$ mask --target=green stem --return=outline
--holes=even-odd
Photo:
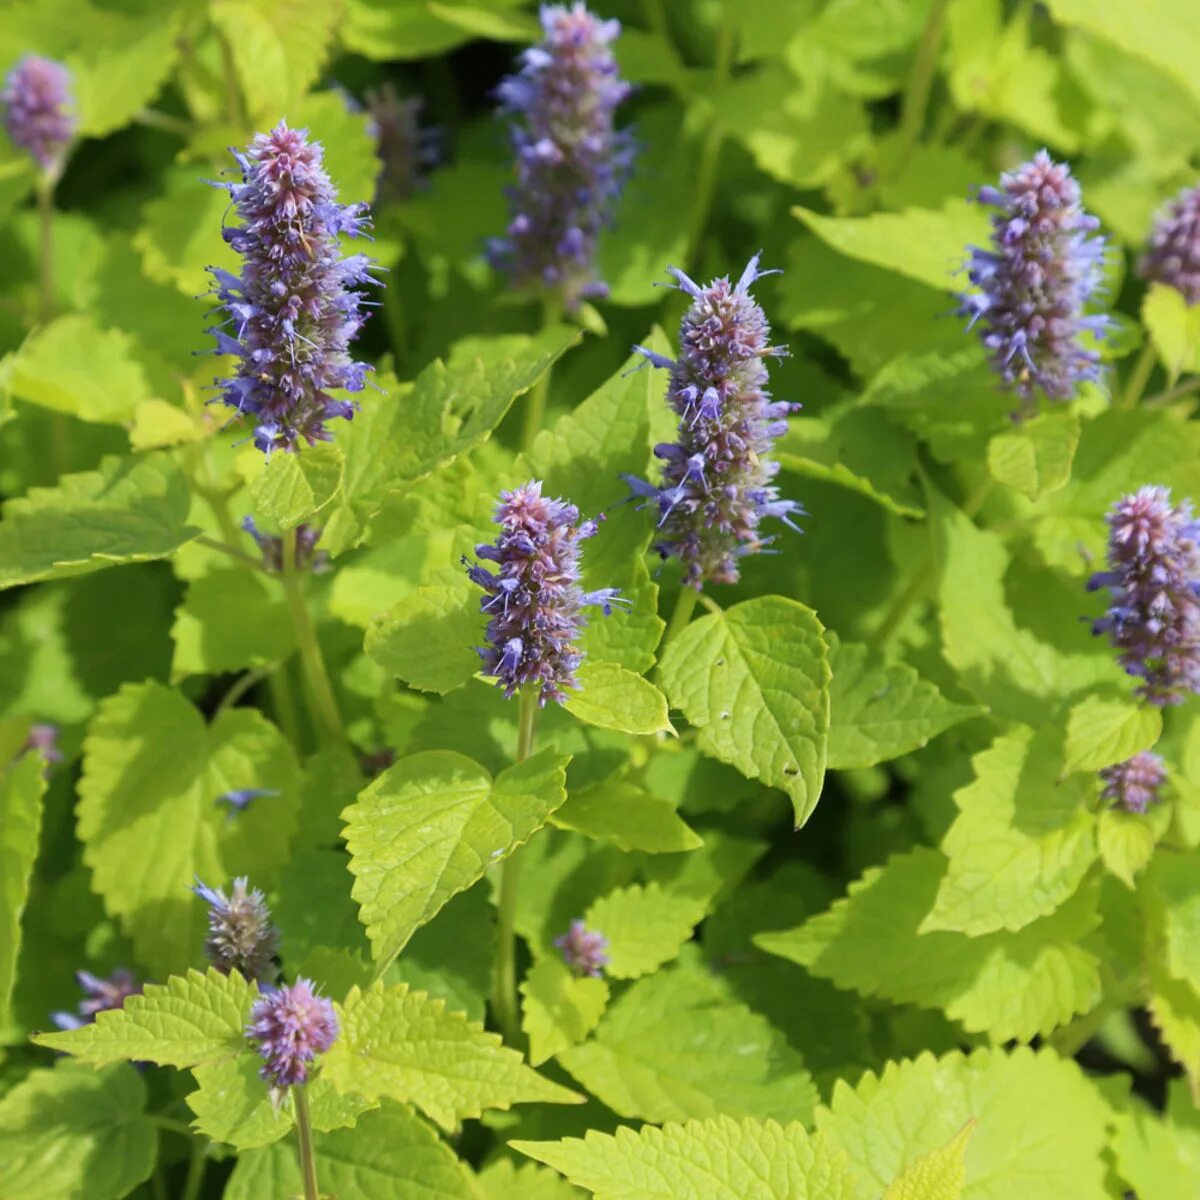
[[[523,432],[521,445],[523,450],[528,453],[543,425],[552,373],[552,368],[548,366],[529,391],[524,410]],[[548,297],[543,301],[542,328],[547,328],[558,320],[561,314],[561,308],[557,301]]]
[[[304,1200],[321,1200],[317,1179],[315,1158],[313,1148],[312,1130],[304,1085],[295,1085],[292,1089],[299,1157],[304,1187]]]
[[[1148,339],[1137,358],[1117,407],[1123,410],[1130,410],[1136,407],[1143,394],[1156,362],[1156,356],[1153,344]]]
[[[186,138],[190,138],[193,131],[192,125],[188,121],[152,108],[144,108],[138,115],[136,119],[138,123],[148,128],[154,128]]]
[[[521,860],[518,847],[501,864],[497,917],[497,940],[492,993],[493,1010],[504,1041],[511,1046],[517,1045],[520,1033],[520,1022],[516,975],[516,942],[515,925],[518,899]],[[538,688],[534,685],[528,685],[521,690],[519,701],[519,728],[516,761],[521,763],[531,755],[538,707]]]
[[[272,707],[278,724],[288,741],[295,747],[300,748],[300,726],[297,714],[289,664],[290,660],[285,660],[268,676],[268,685],[271,696]]]
[[[1143,400],[1141,406],[1143,408],[1160,407],[1173,401],[1187,396],[1200,389],[1200,374],[1168,390],[1156,394]]]
[[[1118,1006],[1114,1000],[1104,999],[1092,1010],[1052,1033],[1049,1038],[1050,1043],[1062,1057],[1072,1058],[1097,1034],[1112,1013]]]
[[[282,579],[306,684],[306,693],[314,723],[324,741],[334,744],[345,741],[343,724],[304,593],[302,578],[296,567],[296,542],[294,534],[290,530],[282,539]]]
[[[225,542],[201,534],[193,539],[195,543],[224,554],[238,561],[242,564],[256,571],[265,572],[266,568],[261,561]]]
[[[231,685],[217,705],[213,713],[214,720],[223,712],[235,706],[245,694],[270,674],[270,667],[247,670]]]
[[[906,163],[919,138],[924,125],[927,106],[937,66],[937,61],[942,39],[948,0],[932,0],[902,100],[893,172],[898,173]]]
[[[39,221],[39,323],[46,324],[53,318],[55,305],[54,282],[54,250],[53,233],[54,211],[54,179],[44,175],[37,185],[37,206]]]
[[[700,595],[698,590],[684,583],[681,588],[658,650],[660,659],[665,648],[680,631],[690,622]]]
[[[156,1114],[151,1114],[148,1119],[156,1126],[165,1131],[175,1133],[190,1140],[195,1137],[195,1133],[187,1124]]]
[[[695,199],[690,221],[686,259],[689,266],[694,266],[698,258],[714,200],[720,154],[724,140],[725,130],[714,109],[713,117],[706,133],[696,177]],[[714,73],[714,94],[717,101],[731,74],[734,43],[734,0],[723,0],[721,24],[718,35]]]
[[[244,124],[244,119],[236,63],[228,37],[223,33],[218,33],[218,40],[221,51],[223,70],[225,79],[227,116],[230,123],[240,129]]]
[[[195,1139],[183,1189],[180,1194],[180,1200],[197,1200],[200,1194],[206,1165],[205,1148],[201,1141]]]
[[[663,0],[646,0],[646,13],[647,23],[652,32],[661,37],[666,41],[670,42],[670,30],[665,7]]]

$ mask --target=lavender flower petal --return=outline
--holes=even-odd
[[[681,325],[679,358],[676,362],[636,345],[634,349],[656,367],[670,370],[668,398],[679,418],[678,441],[657,446],[654,453],[664,462],[661,487],[627,476],[633,494],[655,503],[659,510],[657,551],[665,558],[676,557],[684,564],[687,584],[699,590],[705,582],[736,583],[739,577],[738,559],[770,544],[758,528],[764,518],[779,518],[794,529],[791,515],[804,513],[799,503],[781,498],[772,482],[780,467],[771,459],[775,437],[786,430],[786,416],[800,405],[769,398],[765,359],[786,353],[769,342],[770,330],[764,312],[748,291],[761,275],[758,255],[751,259],[736,285],[722,277],[702,288],[678,269],[669,268],[678,288],[693,299]]]
[[[1112,320],[1102,313],[1085,318],[1084,309],[1100,292],[1106,243],[1096,232],[1098,221],[1082,209],[1080,190],[1065,164],[1055,163],[1044,149],[1023,166],[1002,176],[999,188],[980,188],[978,202],[994,207],[992,245],[987,249],[971,246],[968,277],[979,292],[960,296],[959,314],[969,318],[968,329],[978,324],[982,341],[1004,386],[1028,401],[1039,390],[1051,400],[1070,400],[1081,382],[1100,379],[1099,355],[1082,343],[1085,330],[1103,336]]]
[[[78,1028],[93,1021],[98,1013],[122,1008],[128,996],[141,994],[142,986],[131,972],[123,968],[117,968],[105,979],[84,970],[76,971],[76,980],[84,995],[75,1013],[55,1012],[51,1014],[52,1020],[58,1029],[68,1030]]]
[[[332,390],[361,391],[369,365],[351,360],[348,348],[365,321],[362,296],[353,288],[371,281],[365,256],[343,257],[338,234],[357,236],[368,227],[366,205],[338,205],[336,191],[322,165],[323,147],[281,122],[271,133],[256,135],[245,154],[234,153],[243,171],[243,183],[226,185],[243,224],[224,228],[225,239],[244,259],[240,278],[214,269],[215,294],[226,319],[212,330],[220,351],[240,358],[235,376],[220,380],[225,404],[256,419],[255,444],[265,452],[328,439],[327,420],[351,417],[355,406],[331,395]]]
[[[1190,306],[1200,303],[1200,184],[1184,189],[1158,214],[1146,252],[1138,264],[1138,273],[1147,280],[1162,283],[1179,291]]]
[[[564,962],[577,975],[598,978],[603,975],[603,967],[609,963],[608,940],[601,932],[589,931],[582,920],[576,919],[571,922],[568,932],[555,939],[554,944],[562,953]]]
[[[1144,751],[1123,762],[1101,770],[1099,774],[1105,786],[1102,792],[1103,798],[1113,801],[1114,806],[1132,813],[1143,813],[1159,799],[1159,791],[1166,779],[1166,770],[1162,759],[1152,752]]]
[[[2,97],[5,108],[5,128],[14,144],[27,151],[44,172],[56,174],[61,170],[69,144],[75,132],[76,122],[71,110],[71,72],[59,62],[28,54],[14,66],[7,77]]]
[[[331,1003],[314,993],[312,982],[300,977],[294,984],[277,989],[261,997],[252,1008],[246,1033],[265,1061],[259,1075],[275,1089],[283,1089],[306,1081],[313,1058],[331,1048],[339,1032],[338,1022]]]

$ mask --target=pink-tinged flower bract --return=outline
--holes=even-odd
[[[1082,380],[1100,380],[1099,354],[1084,343],[1085,332],[1103,336],[1112,324],[1108,314],[1085,314],[1085,308],[1100,291],[1106,243],[1096,232],[1100,222],[1082,209],[1080,190],[1067,165],[1054,162],[1044,149],[1022,166],[1002,176],[999,187],[980,188],[978,202],[994,207],[992,242],[990,248],[971,247],[967,276],[978,291],[960,296],[960,314],[969,317],[968,329],[979,324],[982,342],[1002,383],[1029,403],[1039,390],[1051,400],[1070,400]]]
[[[580,587],[579,542],[597,533],[596,521],[580,522],[578,508],[564,500],[544,498],[540,480],[501,494],[495,517],[500,530],[496,543],[476,546],[478,558],[497,564],[495,572],[463,559],[471,579],[485,591],[480,610],[490,618],[487,628],[488,645],[479,649],[485,673],[494,677],[510,699],[524,685],[537,686],[541,705],[550,700],[564,702],[567,689],[576,687],[575,672],[584,657],[576,644],[585,623],[584,608],[599,605],[607,616],[615,604],[625,603],[614,588],[586,592]]]
[[[245,1033],[265,1060],[259,1075],[276,1090],[306,1082],[313,1058],[331,1048],[339,1032],[338,1021],[330,1001],[315,994],[312,983],[299,977],[292,985],[276,989],[262,996],[253,1006]]]
[[[677,557],[685,568],[685,583],[699,590],[706,582],[737,583],[739,558],[762,551],[773,539],[759,532],[764,518],[778,518],[794,529],[792,516],[804,513],[798,502],[782,499],[772,481],[780,468],[772,458],[774,440],[787,430],[786,417],[800,405],[769,398],[765,360],[786,353],[781,347],[770,345],[770,328],[762,309],[749,293],[754,282],[767,273],[758,270],[758,255],[751,259],[736,285],[724,276],[701,288],[681,270],[670,268],[679,289],[692,298],[681,324],[679,358],[675,362],[639,346],[634,347],[654,365],[671,371],[667,398],[679,418],[677,442],[657,445],[654,452],[664,463],[661,487],[627,476],[634,493],[657,505],[659,536],[654,546],[664,558]]]
[[[240,277],[214,267],[215,292],[225,321],[211,329],[219,352],[239,359],[236,375],[220,381],[224,403],[256,420],[255,443],[264,453],[329,439],[326,421],[354,416],[355,404],[332,396],[333,391],[361,392],[369,365],[350,359],[349,347],[364,322],[362,295],[355,288],[372,283],[371,260],[361,253],[343,257],[338,235],[359,235],[370,226],[365,204],[339,205],[334,187],[324,168],[322,146],[282,122],[270,133],[256,135],[245,153],[235,153],[244,181],[226,185],[242,224],[224,227],[225,240],[243,257]]]
[[[514,287],[553,296],[571,310],[584,298],[605,296],[608,290],[595,271],[597,236],[609,221],[635,154],[630,134],[614,129],[614,112],[631,90],[619,77],[610,46],[621,30],[618,21],[597,19],[581,2],[571,6],[545,5],[541,10],[544,41],[524,52],[520,72],[504,80],[499,89],[501,112],[512,116],[511,135],[516,158],[517,184],[510,192],[512,217],[505,237],[490,244],[491,261],[508,272]]]
[[[1200,184],[1184,189],[1157,216],[1146,251],[1138,265],[1138,273],[1145,279],[1172,287],[1181,293],[1189,305],[1200,303]]]
[[[101,978],[85,970],[76,971],[75,978],[86,997],[77,1006],[76,1014],[60,1011],[51,1014],[52,1021],[59,1029],[68,1030],[79,1028],[94,1021],[98,1013],[122,1008],[126,999],[130,996],[142,994],[142,985],[131,972],[123,968],[116,968],[108,978]]]
[[[28,54],[14,66],[7,77],[2,96],[5,109],[5,127],[12,142],[29,153],[43,171],[56,174],[61,168],[76,125],[71,109],[71,73],[67,67],[56,61]]]
[[[1148,485],[1118,501],[1109,514],[1108,569],[1091,577],[1089,590],[1107,586],[1112,598],[1107,614],[1093,624],[1094,632],[1107,634],[1120,653],[1120,661],[1128,673],[1142,680],[1137,693],[1156,705],[1176,703],[1200,688],[1200,527],[1187,500],[1172,507],[1169,489]]]
[[[562,953],[564,962],[577,975],[599,978],[609,961],[608,940],[602,933],[588,930],[583,920],[576,919],[571,922],[568,932],[555,939],[554,944]]]
[[[228,897],[223,890],[209,887],[198,880],[194,890],[210,907],[208,917],[209,929],[205,944],[205,951],[210,963],[225,975],[236,968],[247,979],[270,983],[277,975],[274,958],[278,948],[278,934],[271,921],[271,916],[262,891],[249,888],[246,876],[234,880]]]
[[[1166,779],[1166,770],[1162,759],[1152,752],[1143,751],[1125,761],[1103,769],[1098,774],[1105,785],[1101,797],[1112,801],[1115,806],[1132,813],[1144,813],[1159,798],[1158,793]]]

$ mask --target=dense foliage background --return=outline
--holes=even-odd
[[[188,889],[245,875],[269,900],[284,980],[307,976],[338,1006],[339,1035],[308,1084],[321,1189],[340,1198],[644,1198],[1182,1200],[1200,1189],[1200,702],[1147,706],[1092,622],[1107,602],[1084,586],[1103,561],[1110,506],[1145,484],[1200,499],[1200,307],[1133,271],[1158,210],[1200,167],[1200,10],[1189,0],[601,0],[596,10],[624,25],[613,52],[635,92],[618,113],[639,151],[598,260],[611,292],[564,316],[512,294],[483,251],[507,226],[512,157],[493,91],[541,27],[522,0],[11,0],[0,9],[0,70],[35,52],[69,66],[79,123],[43,242],[34,163],[0,138],[0,587],[0,1072],[0,1196],[278,1198],[301,1193],[290,1097],[273,1104],[244,1031],[256,985],[205,966],[206,904]],[[209,266],[238,269],[222,234],[235,148],[283,118],[321,142],[342,201],[375,203],[376,308],[355,349],[376,371],[330,443],[265,458],[211,395]],[[688,295],[660,288],[666,266],[735,279],[757,250],[775,275],[753,289],[788,356],[769,362],[773,394],[804,405],[776,446],[780,490],[808,512],[730,586],[708,586],[690,622],[677,565],[651,553],[655,513],[626,503],[625,475],[658,479],[652,448],[676,433],[663,371],[635,368],[634,342],[673,357]],[[1070,166],[1108,241],[1102,378],[1023,421],[956,308],[969,248],[989,239],[988,210],[970,198],[1043,147]],[[539,714],[531,756],[517,765],[519,704],[476,676],[480,594],[458,561],[492,539],[498,491],[536,477],[605,525],[582,549],[586,587],[620,587],[630,607],[591,619],[578,695]],[[30,1040],[82,1002],[77,970],[105,979],[124,969],[145,992],[76,1031]],[[1097,773],[1153,747],[1168,780],[1145,814],[1114,807]],[[281,575],[240,524],[249,514],[265,535],[320,528],[317,554]],[[601,975],[573,973],[554,944],[576,919],[608,940]],[[384,84],[410,105],[390,146],[363,105]],[[509,946],[522,1010],[514,1028],[492,974]],[[548,386],[546,418],[525,437],[523,415]]]

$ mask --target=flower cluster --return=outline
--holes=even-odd
[[[292,532],[295,542],[295,562],[298,570],[311,569],[316,574],[327,569],[329,562],[327,552],[314,550],[322,532],[320,528],[302,523]],[[260,531],[253,517],[245,516],[242,522],[242,529],[253,538],[258,547],[267,570],[279,574],[283,568],[283,538]]]
[[[734,583],[739,579],[738,559],[761,550],[773,539],[760,535],[763,518],[778,518],[794,529],[791,517],[804,512],[798,503],[781,498],[771,481],[780,469],[771,457],[774,440],[787,430],[786,417],[800,405],[771,399],[765,388],[768,376],[764,359],[786,353],[769,342],[770,329],[762,309],[749,293],[754,282],[767,273],[758,270],[759,256],[752,258],[736,284],[722,277],[702,288],[679,269],[669,268],[680,290],[692,298],[681,325],[679,360],[673,361],[644,348],[634,347],[655,366],[670,370],[668,398],[679,418],[678,442],[656,445],[655,455],[664,461],[662,486],[626,476],[635,493],[658,504],[660,535],[655,547],[662,556],[681,559],[689,585],[699,590],[705,582]]]
[[[991,249],[971,247],[968,275],[977,292],[960,296],[959,314],[970,317],[968,328],[981,324],[981,338],[1003,383],[1029,402],[1038,388],[1051,400],[1069,400],[1082,380],[1099,380],[1099,355],[1083,343],[1086,331],[1103,337],[1112,322],[1107,314],[1085,315],[1084,309],[1100,289],[1106,242],[1096,231],[1100,222],[1082,209],[1080,190],[1067,165],[1053,162],[1044,149],[1023,166],[1002,176],[999,187],[980,188],[978,201],[995,208]]]
[[[47,765],[63,761],[64,756],[58,744],[59,727],[51,723],[32,723],[29,727],[21,753],[34,752],[40,754]]]
[[[400,98],[391,83],[385,83],[379,88],[365,93],[365,105],[369,118],[369,129],[376,142],[376,153],[381,165],[376,185],[376,205],[399,202],[410,197],[422,183],[422,170],[437,160],[437,139],[435,131],[421,129],[419,119],[424,104],[420,97]]]
[[[634,156],[634,143],[627,132],[614,130],[614,111],[629,94],[629,85],[619,79],[610,45],[620,32],[619,22],[598,20],[581,2],[569,7],[554,5],[541,8],[544,41],[524,52],[521,70],[501,83],[498,93],[501,111],[509,116],[519,182],[510,192],[512,218],[505,238],[491,242],[492,262],[508,271],[515,286],[556,296],[567,308],[575,308],[582,298],[606,295],[608,290],[596,274],[595,259],[597,236],[610,219]]]
[[[271,922],[271,916],[262,892],[257,889],[249,890],[246,877],[235,878],[228,898],[223,890],[210,888],[198,880],[194,890],[210,907],[208,917],[209,929],[205,944],[205,952],[211,964],[225,975],[236,968],[247,979],[263,982],[271,982],[277,973],[274,959],[278,945],[278,934]]]
[[[265,1060],[259,1075],[276,1090],[306,1082],[309,1065],[316,1056],[328,1050],[336,1039],[339,1029],[336,1016],[330,1001],[315,994],[311,981],[299,977],[294,984],[273,990],[255,1001],[245,1033]]]
[[[575,672],[584,657],[576,644],[585,622],[583,608],[599,605],[608,616],[614,604],[624,603],[614,588],[584,592],[579,584],[579,542],[596,534],[597,524],[591,520],[580,523],[578,508],[562,500],[543,497],[540,480],[501,494],[495,517],[501,531],[495,543],[476,546],[477,557],[498,564],[495,572],[463,559],[471,579],[485,591],[480,610],[490,618],[487,628],[488,646],[479,649],[486,673],[494,677],[510,699],[524,684],[538,686],[540,703],[566,700],[565,689],[576,686]]]
[[[130,996],[142,994],[142,986],[131,972],[123,968],[116,968],[106,980],[83,970],[77,971],[75,977],[78,984],[85,994],[85,998],[80,1002],[75,1013],[59,1011],[52,1014],[51,1018],[56,1027],[63,1030],[72,1030],[94,1021],[98,1013],[122,1008],[126,999]]]
[[[579,976],[600,977],[609,960],[607,938],[599,932],[589,931],[582,920],[576,919],[571,922],[568,932],[555,939],[554,944],[562,952],[564,963]]]
[[[10,71],[1,97],[5,106],[5,128],[14,144],[27,151],[43,171],[53,175],[61,170],[67,149],[75,130],[75,120],[71,112],[71,74],[67,67],[55,61],[30,55],[21,59]]]
[[[1093,624],[1094,632],[1107,634],[1121,654],[1120,661],[1128,673],[1143,680],[1137,692],[1155,705],[1180,702],[1184,693],[1200,691],[1200,528],[1187,501],[1173,507],[1167,488],[1147,486],[1117,502],[1109,514],[1108,570],[1094,575],[1088,583],[1089,590],[1107,586],[1113,595],[1107,615]]]
[[[219,381],[226,404],[256,419],[255,444],[266,453],[278,448],[295,449],[302,441],[328,440],[327,420],[353,417],[355,404],[330,395],[337,388],[356,393],[363,388],[368,364],[351,360],[348,348],[365,320],[358,286],[372,283],[370,259],[363,255],[342,256],[338,235],[363,233],[369,224],[365,204],[338,205],[335,189],[322,165],[323,148],[283,122],[268,134],[256,135],[245,154],[235,152],[244,182],[225,184],[243,224],[224,228],[225,239],[244,260],[241,277],[212,267],[219,307],[226,319],[212,330],[219,352],[240,359],[236,375]]]
[[[1123,762],[1101,770],[1099,774],[1105,786],[1102,792],[1103,798],[1113,801],[1114,805],[1132,813],[1143,813],[1159,798],[1158,793],[1166,779],[1166,770],[1162,759],[1152,752],[1144,751]]]
[[[1175,288],[1182,294],[1189,305],[1200,303],[1200,184],[1183,190],[1157,217],[1146,252],[1138,264],[1138,271],[1143,278]]]

